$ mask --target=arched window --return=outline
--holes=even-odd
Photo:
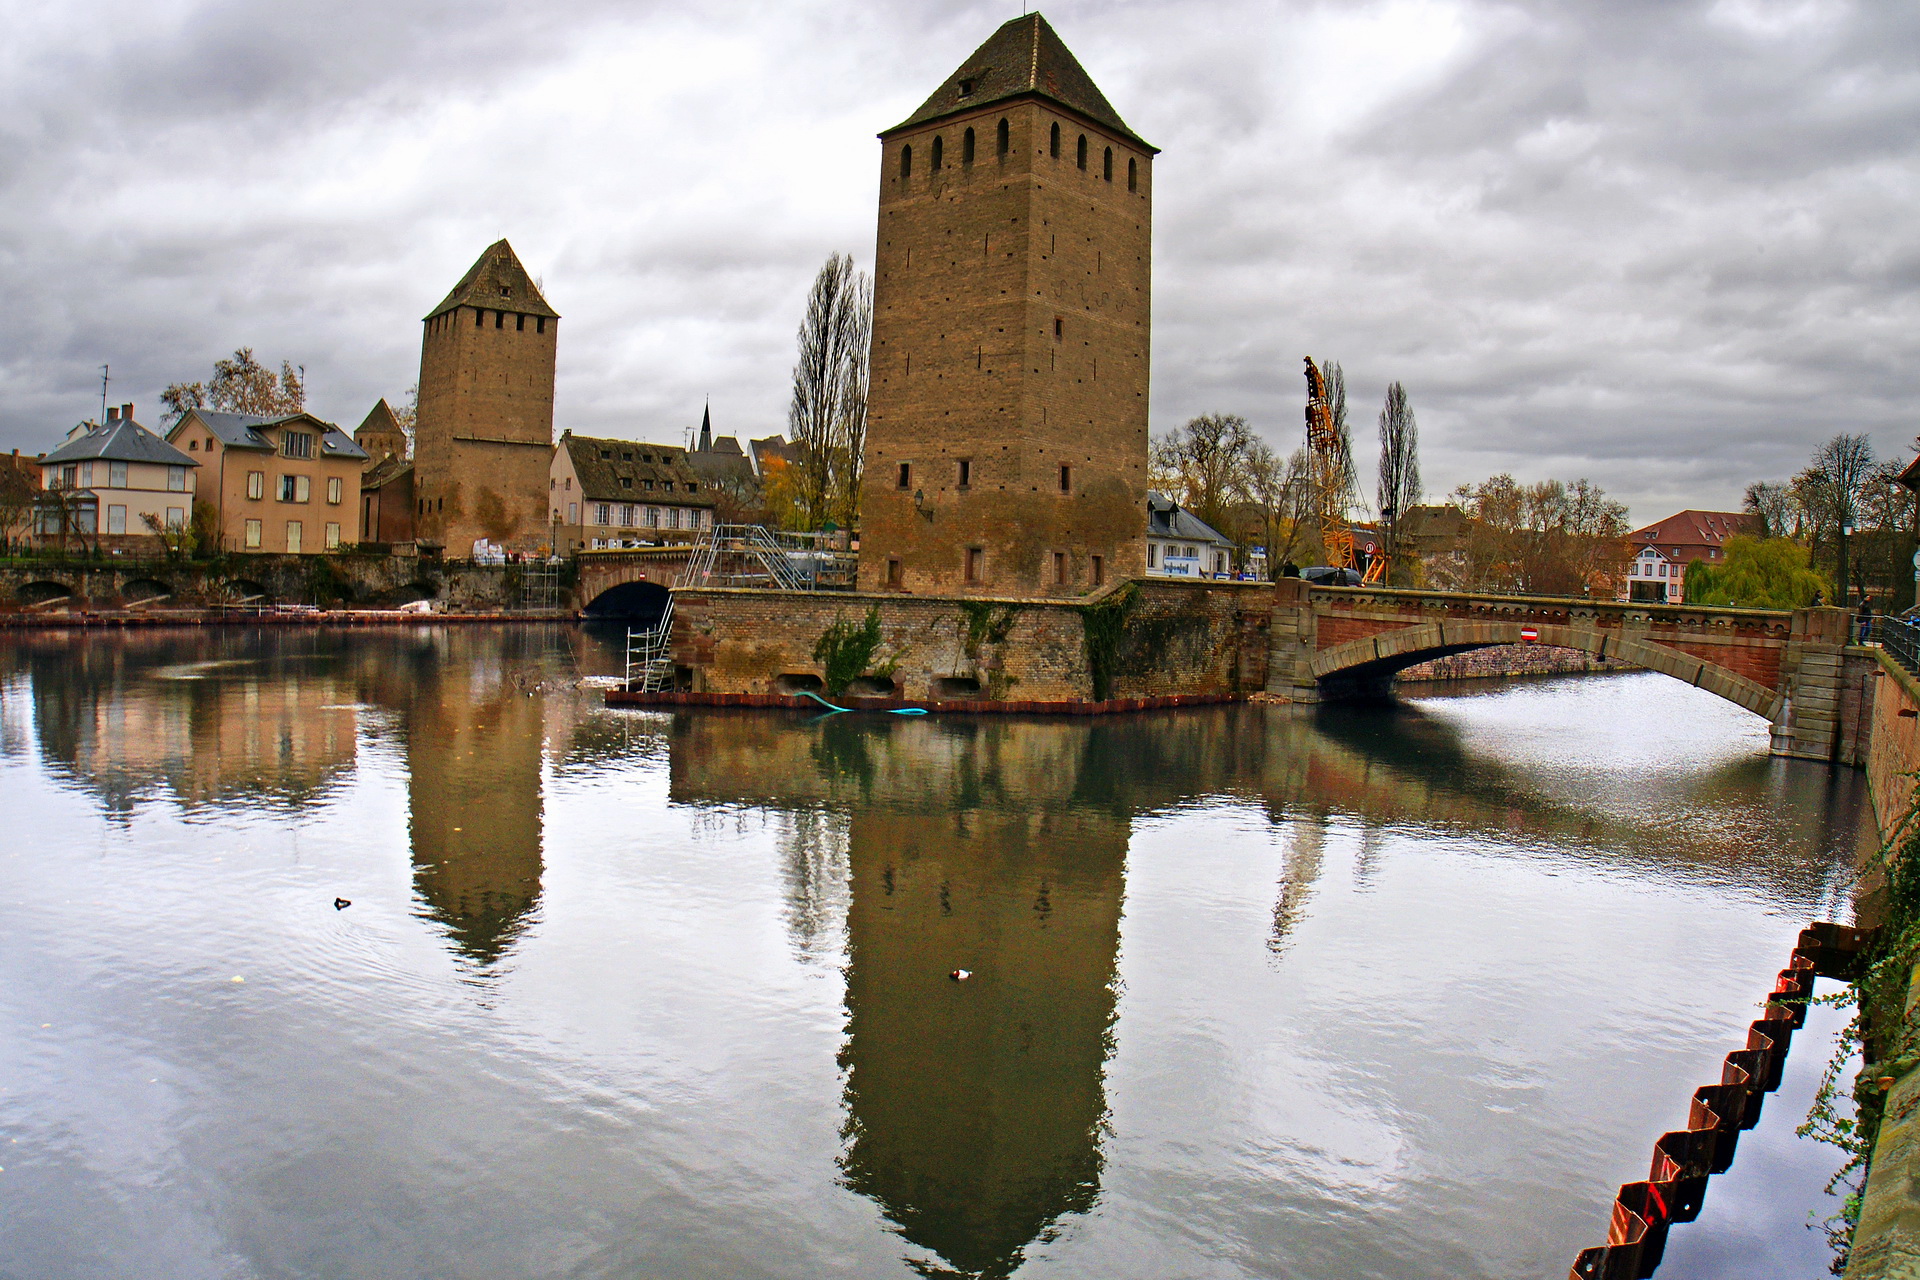
[[[1056,122],[1051,125],[1050,136],[1050,156],[1056,159],[1060,156],[1061,133],[1060,125]]]
[[[1088,162],[1088,140],[1084,134],[1078,137],[1076,162],[1079,169],[1086,170]]]
[[[974,162],[975,148],[975,130],[971,127],[967,127],[963,133],[962,148],[962,166],[969,166]]]
[[[1005,157],[1010,151],[1010,136],[1009,123],[1007,119],[1003,118],[999,122],[997,128],[997,153],[998,157]]]
[[[1104,151],[1103,170],[1103,177],[1105,181],[1111,182],[1113,178],[1113,150],[1109,147]]]
[[[1128,159],[1127,184],[1129,192],[1137,190],[1137,161],[1133,158]]]
[[[930,171],[938,171],[942,168],[943,160],[943,139],[936,135],[931,145]]]
[[[902,182],[911,176],[912,168],[912,150],[910,145],[902,148],[900,159],[900,170],[899,175]]]

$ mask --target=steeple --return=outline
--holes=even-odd
[[[710,401],[703,409],[703,418],[699,438],[699,451],[704,453],[712,451],[712,438],[710,416]]]

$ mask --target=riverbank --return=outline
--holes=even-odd
[[[88,611],[38,614],[16,613],[0,614],[0,632],[107,628],[112,629],[167,627],[239,627],[416,625],[445,623],[570,622],[582,620],[571,610],[530,610],[491,612],[430,612],[395,610],[336,610],[285,608],[271,608],[262,610]]]

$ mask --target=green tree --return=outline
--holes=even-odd
[[[1691,604],[1787,610],[1810,606],[1816,595],[1829,596],[1831,590],[1825,579],[1812,569],[1810,553],[1805,546],[1784,537],[1758,538],[1737,534],[1725,543],[1724,558],[1718,565],[1695,559],[1686,569],[1685,598]]]

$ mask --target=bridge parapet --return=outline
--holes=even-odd
[[[1396,672],[1430,659],[1497,645],[1536,644],[1576,649],[1669,675],[1734,702],[1769,721],[1775,754],[1853,763],[1865,752],[1857,726],[1865,719],[1849,684],[1861,663],[1846,656],[1850,614],[1840,609],[1776,611],[1565,598],[1318,586],[1292,579],[1276,584],[1270,639],[1268,692],[1300,701],[1386,694]]]

